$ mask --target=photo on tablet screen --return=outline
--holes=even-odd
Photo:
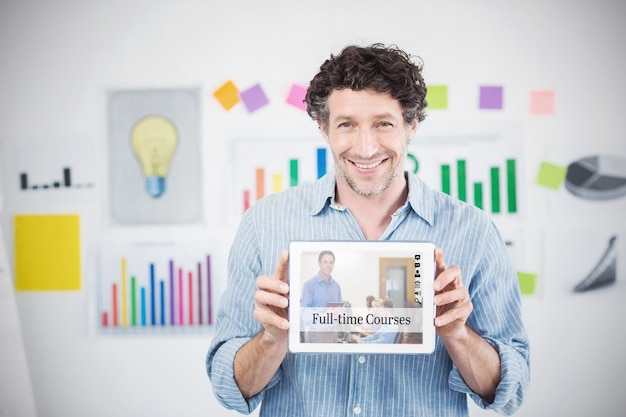
[[[290,292],[289,316],[290,322],[289,347],[292,352],[377,353],[431,353],[434,348],[435,333],[434,326],[433,282],[435,272],[433,243],[417,241],[295,241],[290,243],[289,268]]]

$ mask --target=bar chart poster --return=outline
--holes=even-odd
[[[169,333],[192,333],[207,329],[214,323],[214,314],[212,274],[215,260],[208,251],[211,242],[201,239],[158,241],[104,241],[99,244],[98,275],[99,280],[97,326],[99,333],[106,334]]]
[[[462,130],[457,127],[446,130],[440,127],[420,130],[409,146],[406,169],[418,174],[430,186],[458,199],[473,205],[487,212],[494,218],[519,218],[522,211],[522,184],[524,165],[521,132],[512,126],[499,125],[479,127],[470,124]]]
[[[57,202],[61,203],[83,199],[93,200],[96,187],[97,167],[95,146],[77,141],[63,141],[54,147],[49,144],[24,144],[18,145],[8,151],[6,159],[3,163],[3,174],[8,200],[18,203],[40,204],[44,202],[53,205]]]
[[[320,134],[314,134],[309,136],[296,136],[289,138],[236,138],[231,142],[232,178],[233,184],[230,190],[232,194],[231,199],[234,208],[230,211],[238,218],[257,201],[266,196],[303,183],[315,181],[333,168],[333,159],[329,149]]]

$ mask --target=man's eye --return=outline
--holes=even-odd
[[[351,123],[349,122],[344,122],[340,124],[339,127],[350,127],[351,125]]]

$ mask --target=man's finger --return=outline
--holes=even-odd
[[[277,263],[273,277],[274,278],[282,281],[288,283],[288,276],[287,272],[288,268],[288,261],[289,253],[287,250],[283,250]]]

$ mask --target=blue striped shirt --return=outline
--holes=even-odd
[[[224,406],[248,414],[261,404],[260,417],[335,416],[412,416],[468,416],[467,395],[481,407],[509,415],[519,408],[529,383],[529,344],[521,317],[519,285],[501,237],[494,224],[483,211],[430,188],[413,174],[407,174],[409,190],[406,204],[395,212],[381,240],[430,240],[442,248],[448,265],[458,265],[461,269],[464,283],[470,294],[474,309],[466,322],[498,351],[501,359],[501,378],[493,404],[486,403],[465,384],[441,341],[437,338],[434,353],[426,355],[405,355],[287,354],[277,372],[263,391],[251,399],[244,399],[233,377],[234,357],[239,348],[262,328],[253,316],[255,280],[258,275],[272,275],[280,254],[292,240],[363,240],[364,236],[350,212],[334,203],[335,177],[333,171],[316,182],[291,188],[263,199],[250,208],[243,217],[231,248],[228,264],[229,280],[219,308],[215,334],[207,356],[207,370],[215,395]]]

